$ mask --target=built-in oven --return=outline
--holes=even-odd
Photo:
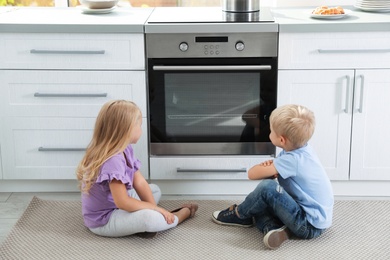
[[[275,148],[269,140],[269,115],[276,106],[277,90],[277,41],[278,37],[276,32],[253,32],[249,33],[157,33],[146,34],[147,67],[148,79],[150,155],[271,155],[275,154]]]

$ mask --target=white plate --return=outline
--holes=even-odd
[[[344,14],[328,14],[330,15],[322,14],[311,14],[310,17],[317,19],[338,19],[345,18],[351,11],[352,10],[344,9]]]
[[[357,3],[356,6],[359,6],[367,8],[390,8],[390,4],[384,5],[375,5],[361,4]]]
[[[356,3],[359,4],[365,4],[370,5],[370,4],[374,5],[383,4],[389,4],[390,2],[390,1],[366,1],[362,0],[364,1],[357,0]]]
[[[364,11],[373,12],[390,12],[390,8],[368,8],[359,6],[355,6],[355,7]]]
[[[103,14],[112,12],[116,7],[117,6],[110,7],[112,8],[98,9],[91,9],[83,6],[79,6],[80,10],[81,9],[83,13],[88,14]]]

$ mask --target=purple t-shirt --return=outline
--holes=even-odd
[[[117,208],[112,197],[109,186],[109,183],[114,179],[121,181],[125,185],[128,190],[133,188],[133,180],[135,172],[139,169],[141,165],[139,160],[134,157],[134,153],[131,145],[128,145],[124,151],[124,153],[119,153],[106,161],[102,166],[100,170],[100,173],[96,181],[92,186],[88,194],[82,193],[82,212],[85,225],[89,228],[94,228],[104,226],[108,221],[113,211]],[[126,161],[124,154],[125,154],[129,164],[127,166]]]

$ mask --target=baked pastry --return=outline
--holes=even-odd
[[[330,15],[345,14],[344,10],[343,8],[339,6],[336,7],[320,6],[318,7],[312,11],[312,14],[323,15]]]

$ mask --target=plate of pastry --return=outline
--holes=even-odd
[[[310,17],[317,19],[341,19],[347,17],[351,11],[347,9],[345,9],[339,6],[335,7],[322,6],[318,7],[311,12]]]

